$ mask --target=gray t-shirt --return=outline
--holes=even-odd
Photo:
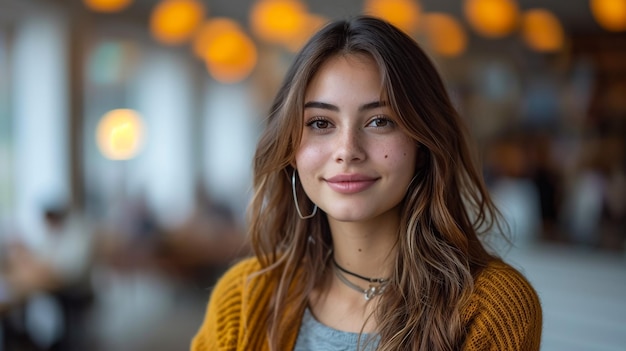
[[[308,308],[306,308],[298,335],[294,351],[356,351],[359,340],[359,333],[346,332],[337,330],[324,325],[317,321]],[[376,349],[380,338],[376,335],[362,334],[360,338],[361,347],[358,351],[372,351]]]

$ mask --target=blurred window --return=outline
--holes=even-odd
[[[93,215],[101,215],[112,198],[118,196],[119,178],[125,176],[121,173],[128,166],[116,161],[110,160],[103,156],[97,147],[96,132],[101,119],[110,111],[122,108],[136,108],[132,96],[136,65],[141,56],[141,45],[133,36],[132,32],[117,31],[106,23],[96,23],[88,42],[89,50],[84,53],[85,65],[85,70],[82,75],[84,79],[84,94],[83,156],[83,169],[87,211]]]
[[[10,89],[9,44],[7,28],[0,27],[0,222],[7,215],[12,204],[13,200],[12,190],[13,188],[13,152],[12,119],[10,113],[10,97],[9,93]]]

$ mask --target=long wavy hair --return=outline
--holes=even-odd
[[[330,23],[314,35],[295,58],[271,107],[266,127],[258,143],[254,160],[253,196],[248,211],[252,246],[267,275],[275,282],[273,297],[267,307],[268,334],[271,350],[279,350],[286,337],[284,321],[293,317],[306,306],[308,294],[321,283],[328,268],[328,256],[333,244],[326,215],[321,210],[311,219],[300,219],[294,205],[291,185],[292,165],[301,139],[305,90],[312,78],[326,60],[337,55],[368,55],[377,63],[382,79],[383,93],[399,119],[397,124],[419,145],[418,160],[414,178],[403,200],[394,269],[388,286],[373,314],[378,326],[379,341],[378,350],[458,350],[465,334],[460,312],[473,290],[474,277],[490,261],[496,259],[484,247],[478,237],[497,224],[498,212],[489,196],[473,153],[468,144],[467,132],[433,63],[413,39],[387,22],[373,17],[361,16]],[[303,213],[311,213],[313,206],[298,183],[297,191]]]

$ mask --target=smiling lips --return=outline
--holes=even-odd
[[[330,188],[337,192],[344,194],[351,194],[360,192],[365,190],[372,186],[378,179],[366,176],[355,174],[350,175],[339,175],[326,179],[325,179]]]

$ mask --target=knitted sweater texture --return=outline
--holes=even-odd
[[[542,315],[541,306],[536,292],[525,278],[519,272],[503,262],[493,262],[486,267],[476,279],[474,291],[469,302],[461,312],[461,316],[466,327],[466,334],[462,351],[539,351],[542,327]],[[218,282],[213,291],[209,302],[205,319],[191,343],[191,351],[269,351],[263,308],[268,305],[272,295],[272,283],[261,274],[249,279],[250,275],[258,271],[261,267],[256,259],[251,258],[242,261],[230,269]],[[284,326],[284,344],[281,350],[292,350],[295,344],[304,310],[294,312]]]

